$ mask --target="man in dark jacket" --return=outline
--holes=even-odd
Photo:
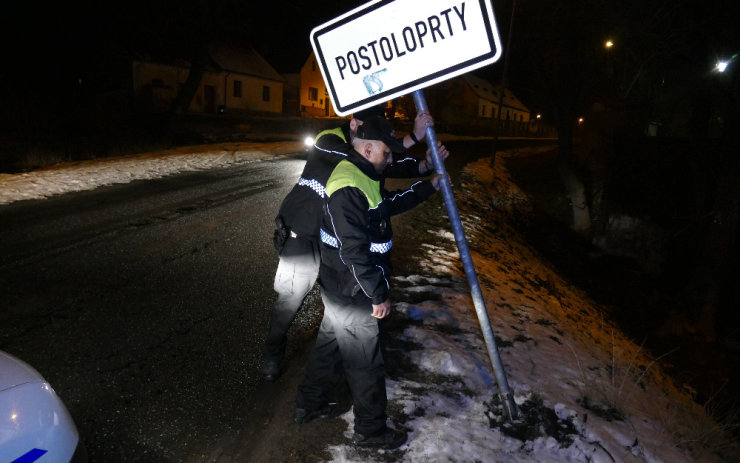
[[[381,347],[379,320],[390,314],[389,288],[389,254],[392,244],[391,216],[408,210],[426,199],[439,189],[440,176],[436,175],[430,180],[416,182],[408,190],[389,193],[384,188],[384,170],[391,162],[391,151],[399,148],[387,119],[376,117],[364,121],[345,157],[334,169],[326,184],[326,196],[321,231],[321,262],[319,280],[325,310],[319,333],[298,392],[294,420],[299,424],[330,415],[332,410],[327,401],[327,396],[337,383],[337,370],[343,370],[351,391],[354,407],[354,443],[359,446],[387,448],[397,448],[406,441],[406,434],[387,427],[384,357]]]
[[[275,245],[279,253],[279,262],[274,282],[274,289],[279,294],[272,311],[263,357],[263,377],[272,382],[279,376],[280,364],[285,349],[287,332],[308,293],[317,279],[319,268],[319,232],[326,181],[337,163],[346,157],[346,147],[366,118],[384,115],[382,108],[374,107],[359,112],[349,121],[342,126],[319,134],[299,180],[283,201],[276,219]],[[387,168],[386,176],[397,178],[414,178],[427,175],[434,170],[430,156],[421,161],[402,155],[406,149],[424,138],[428,126],[433,125],[433,120],[428,112],[420,112],[416,117],[413,131],[401,139],[395,146],[394,162]]]

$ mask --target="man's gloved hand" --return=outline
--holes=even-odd
[[[419,163],[419,170],[420,175],[427,175],[434,172],[434,165],[432,157],[432,149],[428,148],[426,152],[426,156],[425,160]],[[450,154],[446,147],[438,139],[437,143],[438,149],[438,154],[440,161],[444,162],[448,158]]]
[[[414,126],[413,131],[414,135],[418,141],[422,141],[425,137],[426,133],[426,128],[434,125],[434,121],[431,115],[428,111],[420,111],[416,116],[414,122]]]

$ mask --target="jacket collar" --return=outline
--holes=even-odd
[[[380,174],[376,172],[375,168],[372,164],[353,148],[352,148],[346,159],[351,162],[355,165],[367,176],[373,180],[378,181],[382,180],[384,178],[383,174]]]
[[[350,130],[350,122],[348,121],[340,126],[341,129],[343,134],[346,141],[346,143],[351,144],[352,140],[351,141]]]

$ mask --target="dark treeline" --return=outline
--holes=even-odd
[[[559,138],[558,171],[571,206],[570,226],[593,243],[632,246],[631,254],[645,264],[644,280],[656,296],[634,297],[627,321],[642,326],[640,332],[658,349],[679,348],[687,363],[702,363],[715,351],[728,360],[720,377],[691,378],[688,382],[709,384],[698,399],[703,403],[724,387],[726,398],[736,386],[740,312],[740,248],[738,244],[740,215],[740,129],[738,114],[740,32],[731,1],[704,2],[695,0],[646,2],[638,0],[619,2],[584,0],[526,2],[521,0],[507,0],[496,10],[503,39],[508,37],[511,11],[515,9],[510,45],[510,66],[506,79],[517,94],[556,126]],[[500,81],[502,68],[491,67],[491,81]],[[726,70],[720,73],[715,65],[722,59],[730,61]],[[630,228],[625,228],[625,217],[637,218]],[[692,358],[688,353],[701,351],[700,344],[709,350]]]

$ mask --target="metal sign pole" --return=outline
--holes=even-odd
[[[508,384],[506,376],[498,351],[478,279],[452,192],[449,178],[445,177],[440,183],[444,201],[454,234],[458,249],[469,284],[474,305],[485,341],[499,391],[499,396],[510,420],[517,419],[518,411]],[[443,163],[439,158],[436,133],[433,127],[427,127],[426,132],[426,141],[431,150],[436,173],[446,175],[446,170]],[[428,107],[422,90],[415,90],[413,94],[417,112],[428,111]]]

